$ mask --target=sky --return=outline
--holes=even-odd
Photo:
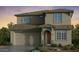
[[[73,15],[71,19],[71,24],[74,25],[79,24],[79,6],[0,6],[0,28],[5,27],[7,27],[7,24],[11,22],[14,22],[12,23],[16,24],[17,20],[16,16],[13,15],[17,14],[24,13],[35,11],[42,10],[47,10],[60,9],[66,9],[73,10],[74,11]]]

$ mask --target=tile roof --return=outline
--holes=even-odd
[[[39,27],[46,28],[53,28],[55,30],[70,30],[74,27],[71,25],[52,25],[48,24],[46,25],[42,25]]]
[[[27,13],[17,14],[14,16],[23,16],[36,15],[42,15],[44,13],[48,13],[61,12],[69,12],[73,13],[73,11],[72,10],[62,9],[56,9],[54,10],[44,10],[32,12]]]
[[[12,29],[13,30],[22,30],[33,29],[37,28],[39,27],[35,25],[31,25],[27,24],[29,25],[23,24],[15,24]]]
[[[56,30],[70,30],[74,27],[71,25],[53,25],[53,28]]]
[[[23,24],[18,24],[14,25],[15,26],[11,29],[14,30],[28,30],[32,29],[45,28],[53,28],[55,30],[69,30],[73,29],[73,26],[71,25],[49,25],[51,24],[43,25],[31,25],[27,24],[29,25]]]

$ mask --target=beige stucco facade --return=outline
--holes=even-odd
[[[65,45],[71,45],[72,43],[72,37],[71,39],[72,30],[70,29],[65,29],[67,28],[64,29],[63,25],[66,26],[67,24],[67,26],[71,25],[71,21],[72,13],[73,12],[69,11],[64,10],[66,11],[57,10],[56,12],[55,10],[53,14],[53,11],[52,13],[50,12],[46,13],[48,12],[44,13],[46,12],[43,13],[44,17],[41,16],[43,15],[39,16],[41,15],[37,16],[37,12],[35,12],[35,13],[32,17],[29,13],[29,15],[31,18],[31,22],[29,24],[35,26],[33,25],[37,25],[37,28],[40,28],[40,31],[31,31],[35,29],[31,28],[32,29],[28,31],[27,32],[28,26],[27,27],[27,29],[24,28],[24,30],[22,28],[21,30],[17,28],[16,30],[12,30],[11,33],[11,42],[13,45],[17,45],[32,46],[38,46],[42,44],[43,45],[49,46],[48,45],[49,41],[48,43],[48,37],[46,36],[50,36],[51,37],[50,40],[50,45],[53,44],[60,44],[64,46]],[[64,32],[65,30],[67,37],[65,41],[65,39],[63,40],[57,40],[57,38],[56,40],[57,36],[56,32],[59,31]],[[61,23],[58,24],[54,23],[54,14],[55,13],[57,13],[58,12],[62,14],[62,18]],[[22,18],[20,17],[28,17],[27,16],[28,14],[25,15],[24,13],[24,16],[23,15],[23,14],[17,17],[17,24],[21,24],[19,25],[24,24],[22,22]],[[63,28],[57,29],[56,29],[54,25],[59,25]],[[19,30],[22,31],[26,31],[26,32],[18,32]],[[49,32],[49,34],[50,35],[46,34],[45,33],[46,30],[48,34]],[[28,25],[28,24],[26,24],[24,25]],[[20,26],[19,28],[21,28]]]
[[[40,24],[41,25],[45,23],[44,18],[44,17],[39,16],[41,17],[37,16],[30,16],[30,19],[33,19],[31,20],[30,21],[30,24],[35,25],[39,25]],[[24,19],[24,17],[29,17],[27,16],[23,16],[21,17],[17,17],[17,24],[22,24],[22,19]]]
[[[71,45],[72,44],[72,40],[71,36],[72,30],[66,30],[67,34],[67,40],[56,40],[56,31],[58,31],[58,30],[54,30],[52,27],[51,34],[51,44],[58,44],[67,45]],[[68,15],[64,13],[62,13],[62,23],[58,24],[55,24],[53,20],[53,14],[47,14],[46,13],[45,24],[58,25],[71,25],[71,16]],[[64,30],[59,30],[61,31],[66,31]]]
[[[46,14],[45,23],[45,24],[58,25],[71,25],[71,16],[67,15],[69,14],[62,13],[62,22],[59,24],[54,23],[53,14]]]
[[[57,40],[56,37],[56,31],[53,31],[52,34],[52,39],[51,37],[52,41],[52,45],[53,43],[56,44],[60,44],[64,46],[65,45],[71,45],[72,44],[71,37],[71,30],[66,31],[67,33],[67,40]]]
[[[41,33],[41,40],[42,38],[41,43],[44,44],[44,32],[46,31],[50,31],[51,33],[51,44],[57,44],[57,45],[61,44],[63,46],[68,45],[72,45],[72,40],[71,35],[72,31],[71,30],[67,30],[66,33],[67,31],[67,39],[65,40],[57,40],[56,37],[56,31],[60,31],[58,30],[56,30],[52,29],[51,31],[48,29],[43,29]],[[45,42],[46,42],[46,45],[48,45],[47,42],[47,38]],[[66,30],[59,30],[61,31],[65,31]]]

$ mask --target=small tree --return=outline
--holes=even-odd
[[[11,23],[7,24],[9,30],[11,30],[12,29],[14,25],[13,22],[9,22]]]
[[[75,24],[75,28],[72,30],[72,42],[75,47],[78,47],[79,45],[79,24],[78,24],[76,26]]]
[[[2,45],[6,44],[10,42],[10,34],[8,29],[4,27],[2,29],[1,27],[0,34],[0,44]]]
[[[75,29],[79,29],[79,24],[77,24],[76,26],[75,24]]]

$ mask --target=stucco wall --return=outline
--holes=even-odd
[[[35,24],[36,25],[40,24],[40,25],[44,24],[44,17],[38,16],[31,16],[31,24]]]
[[[10,41],[12,45],[14,41],[14,36],[15,34],[12,30],[10,33],[10,38],[11,40]]]
[[[62,13],[62,25],[71,25],[71,17],[67,14],[66,13]]]
[[[21,17],[17,17],[17,24],[21,24]]]
[[[46,14],[45,20],[45,24],[53,24],[53,15],[51,14]]]
[[[71,34],[71,30],[68,30],[67,33],[67,40],[56,40],[56,31],[51,32],[53,33],[53,34],[51,39],[53,44],[58,44],[67,45],[71,45],[72,43]]]
[[[51,34],[51,42],[52,44],[55,43],[55,30],[52,29]]]
[[[44,17],[36,16],[30,16],[31,20],[30,24],[32,24],[39,25],[40,23],[40,25],[43,24],[44,24]],[[17,24],[22,24],[22,22],[23,16],[20,16],[22,17],[17,17]],[[28,17],[26,16],[24,16],[24,17]],[[27,19],[26,18],[26,20],[27,20]]]
[[[46,14],[45,23],[46,24],[59,25],[70,25],[71,23],[71,18],[68,14],[64,13],[62,13],[62,22],[59,24],[55,24],[53,18],[53,13],[51,14]]]
[[[72,30],[66,30],[67,35],[67,39],[65,40],[57,40],[56,37],[56,31],[57,31],[59,30],[56,30],[52,29],[51,31],[48,29],[44,28],[43,30],[42,28],[41,37],[41,43],[44,44],[44,42],[48,42],[46,41],[48,40],[44,41],[44,32],[47,30],[51,32],[51,44],[62,44],[63,46],[66,45],[71,45],[72,44],[71,31]],[[64,31],[65,30],[61,30],[59,31]]]

